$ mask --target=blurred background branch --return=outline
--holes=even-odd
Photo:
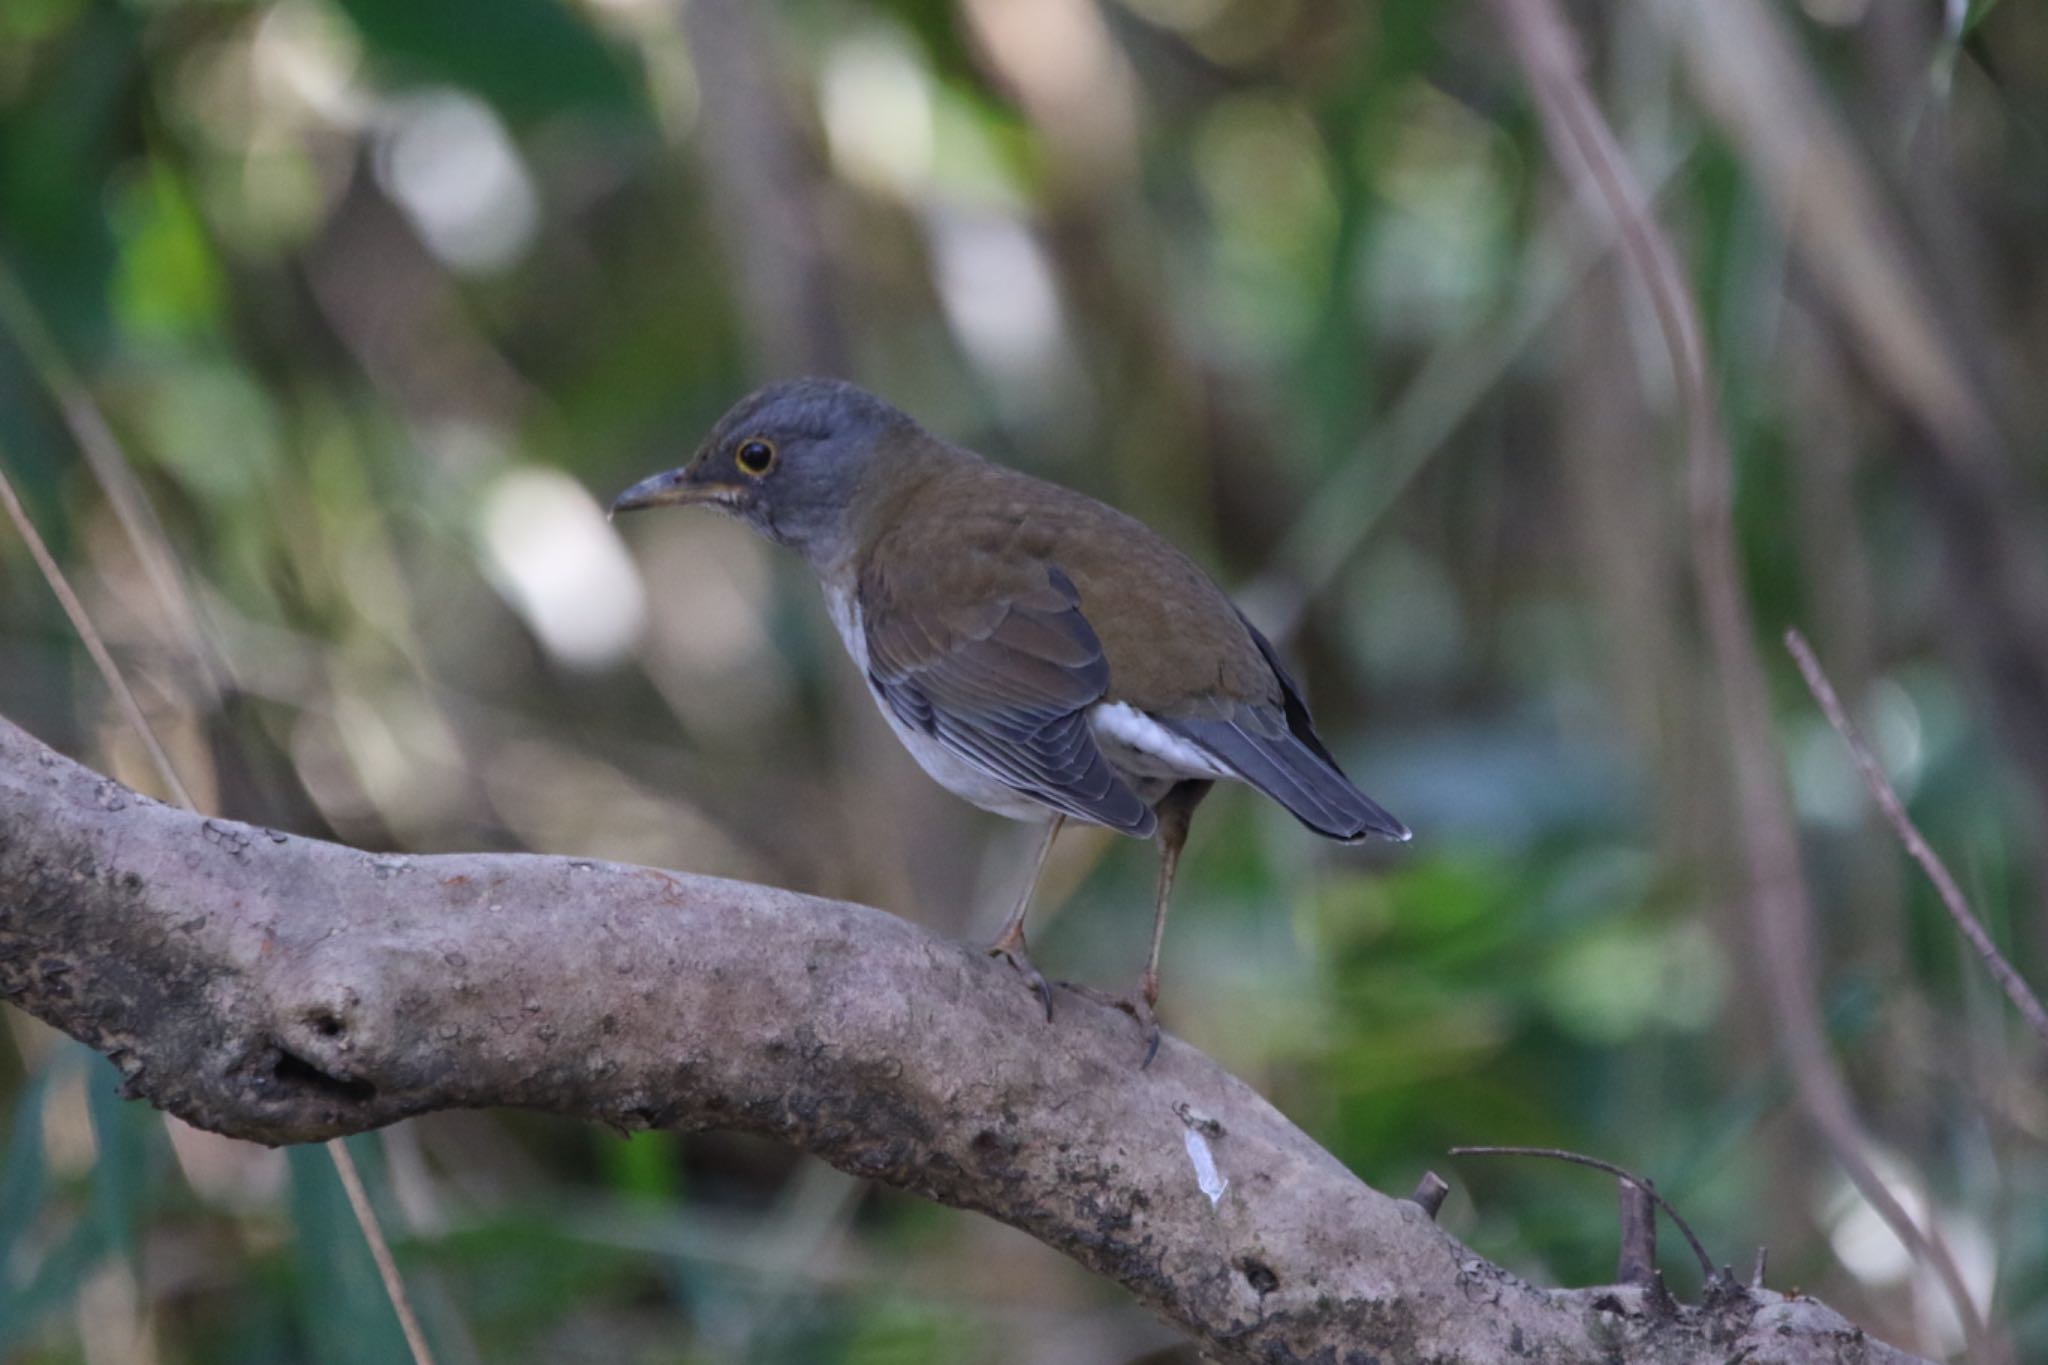
[[[1677,391],[1695,581],[1707,627],[1735,778],[1736,822],[1748,862],[1743,897],[1750,911],[1756,961],[1801,1104],[1851,1181],[1915,1258],[1933,1265],[1976,1353],[2006,1359],[2004,1342],[1986,1343],[1984,1322],[1952,1253],[1937,1230],[1922,1226],[1891,1191],[1877,1166],[1870,1138],[1831,1054],[1818,997],[1812,911],[1782,766],[1745,578],[1734,536],[1732,462],[1717,389],[1706,368],[1704,328],[1668,237],[1653,216],[1615,137],[1584,83],[1584,58],[1553,0],[1494,0],[1531,82],[1553,153],[1572,177],[1579,197],[1615,220],[1625,255],[1652,305]]]
[[[1818,706],[1850,752],[1872,800],[1897,835],[1902,846],[1926,874],[1957,929],[1984,964],[2026,1024],[2044,1043],[2048,1043],[2048,1014],[2037,995],[2003,955],[1968,904],[1952,873],[1913,823],[1862,734],[1854,725],[1804,636],[1794,628],[1786,633],[1786,644]]]
[[[1682,381],[1610,216],[1577,207],[1496,9],[1419,0],[494,0],[490,15],[409,0],[25,0],[0,6],[0,460],[202,808],[377,850],[518,849],[677,866],[880,904],[944,935],[987,933],[1025,854],[1017,833],[938,792],[887,737],[806,584],[732,524],[681,516],[614,535],[595,498],[686,456],[710,418],[771,371],[838,368],[960,440],[1125,506],[1197,553],[1288,646],[1339,756],[1419,830],[1393,859],[1316,846],[1284,819],[1227,793],[1188,851],[1166,1024],[1222,1059],[1369,1181],[1406,1190],[1447,1145],[1484,1140],[1601,1152],[1658,1178],[1710,1247],[1770,1243],[1773,1273],[1930,1357],[1962,1350],[1964,1314],[1804,1119],[1756,944],[1744,818],[1684,487],[1663,462]],[[2035,1043],[1863,800],[1857,771],[1772,641],[1793,623],[1811,635],[1910,814],[2017,973],[2048,975],[2048,581],[2042,532],[2048,336],[2048,13],[1908,0],[1661,0],[1573,10],[1588,91],[1667,235],[1726,431],[1728,536],[1761,667],[1748,716],[1788,782],[1781,822],[1808,887],[1807,1015],[1865,1129],[1880,1193],[1947,1244],[1970,1301],[2030,1359],[2048,1350],[2048,1118]],[[352,1144],[444,1360],[1098,1362],[1187,1358],[1169,1333],[1024,1236],[871,1189],[742,1136],[596,1133],[536,1115],[436,1115]],[[127,1113],[104,1066],[15,1013],[0,1024],[0,1354],[33,1362],[388,1361],[403,1343],[351,1333],[382,1299],[331,1171]],[[167,794],[18,540],[0,533],[0,711],[133,785]],[[1538,1283],[1591,1283],[1613,1272],[1613,1207],[1520,1164],[1481,1168],[1441,1206],[1446,1228]],[[1120,842],[1073,840],[1049,869],[1042,965],[1058,977],[1112,984],[1143,954],[1148,858]],[[708,1255],[701,1232],[736,1227],[774,1249]]]

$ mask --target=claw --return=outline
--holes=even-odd
[[[1108,1001],[1116,1008],[1130,1015],[1141,1027],[1146,1045],[1144,1055],[1140,1063],[1140,1071],[1148,1070],[1159,1050],[1163,1035],[1152,1004],[1142,997],[1138,999],[1118,998]]]
[[[1053,1021],[1053,997],[1049,982],[1027,956],[1020,936],[1017,942],[1010,944],[1000,940],[987,949],[988,955],[1002,958],[1021,975],[1041,1000],[1046,1020]]]

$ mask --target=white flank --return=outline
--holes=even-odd
[[[1187,778],[1230,778],[1236,775],[1201,748],[1171,731],[1147,714],[1125,702],[1096,704],[1089,712],[1090,727],[1106,749],[1118,750],[1119,766],[1150,777],[1174,779]]]

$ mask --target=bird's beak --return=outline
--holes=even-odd
[[[677,469],[653,475],[629,487],[612,501],[607,515],[614,516],[621,512],[661,506],[701,504],[705,503],[728,504],[734,502],[740,490],[730,485],[694,481],[686,469]]]

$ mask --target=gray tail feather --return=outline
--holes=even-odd
[[[1280,723],[1278,715],[1262,726],[1265,716],[1241,714],[1231,719],[1158,718],[1161,723],[1190,740],[1234,770],[1243,779],[1286,807],[1300,822],[1328,837],[1349,841],[1372,835],[1403,842],[1412,836],[1407,827],[1352,784],[1311,731],[1306,739]]]

